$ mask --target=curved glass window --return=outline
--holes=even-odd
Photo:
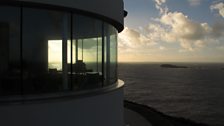
[[[0,96],[8,95],[49,93],[53,92],[74,91],[97,88],[116,83],[117,79],[117,31],[113,26],[98,19],[69,12],[23,7],[6,7],[0,6],[0,13],[0,55],[1,60],[0,65]]]
[[[20,8],[15,7],[11,7],[5,6],[6,7],[1,6],[0,9],[0,62],[0,96],[5,95],[11,95],[20,94],[21,90],[21,63],[20,58],[21,60],[21,51],[20,47],[21,43],[20,36]]]
[[[104,25],[104,35],[105,40],[104,44],[105,52],[104,50],[105,56],[105,77],[107,81],[106,84],[108,84],[115,83],[117,80],[117,30],[112,26],[106,23]]]
[[[60,91],[68,88],[67,83],[67,72],[65,65],[67,65],[67,60],[62,57],[66,57],[65,51],[67,50],[67,46],[65,48],[62,46],[67,45],[67,40],[69,39],[69,32],[68,25],[70,20],[68,20],[69,14],[61,12],[56,11],[44,10],[28,8],[23,8],[23,39],[22,44],[23,66],[23,91],[27,94],[34,93],[51,92]]]
[[[72,84],[74,89],[80,89],[93,88],[100,87],[103,85],[103,81],[102,64],[102,21],[88,17],[80,15],[74,14],[73,17],[73,31],[72,35],[73,41],[72,40],[73,48],[73,55],[72,72],[73,82]]]
[[[118,78],[117,77],[117,31],[114,27],[110,25],[109,27],[110,39],[110,83],[114,83],[116,82]]]

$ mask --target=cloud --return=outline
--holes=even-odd
[[[222,21],[218,22],[216,22],[216,23],[212,25],[212,29],[211,34],[213,38],[219,38],[224,36],[224,22]]]
[[[171,12],[163,13],[159,18],[155,19],[154,18],[155,23],[150,23],[148,27],[148,36],[153,40],[158,43],[158,41],[169,42],[174,42],[179,43],[180,47],[185,50],[190,51],[194,51],[199,50],[207,46],[208,41],[209,42],[211,43],[217,41],[221,41],[221,37],[222,39],[224,35],[224,22],[216,22],[215,24],[211,25],[205,22],[198,22],[191,19],[186,15],[184,13],[175,11],[176,12]]]
[[[161,5],[167,1],[165,0],[155,0],[155,1],[157,5]]]
[[[189,4],[192,6],[199,6],[200,5],[202,0],[188,0]]]
[[[208,35],[212,28],[206,23],[199,23],[194,21],[190,19],[186,15],[181,12],[169,12],[168,8],[165,4],[166,1],[162,1],[155,0],[155,4],[156,8],[160,11],[161,16],[159,18],[155,19],[155,23],[150,23],[148,27],[148,37],[157,42],[161,41],[166,42],[178,42],[182,48],[189,51],[193,51],[203,47],[204,46],[199,46],[199,42],[200,40],[200,44],[203,45],[205,37],[206,36]],[[201,1],[202,0],[188,0],[191,6],[192,5],[193,6],[200,5]]]
[[[118,48],[123,51],[132,51],[133,48],[134,50],[140,48],[148,47],[156,45],[156,43],[151,40],[148,36],[144,35],[138,31],[127,27],[125,27],[123,31],[119,34],[118,39],[119,39],[119,43]]]
[[[205,22],[198,22],[193,20],[183,13],[176,11],[172,12],[168,10],[167,6],[165,4],[167,0],[154,0],[158,10],[161,12],[159,17],[152,19],[146,27],[142,26],[137,30],[126,27],[123,32],[119,34],[118,39],[119,39],[119,43],[118,47],[120,51],[125,52],[132,52],[137,53],[145,51],[147,54],[154,49],[157,51],[161,51],[165,52],[171,49],[169,47],[163,46],[169,44],[175,44],[175,48],[176,48],[178,44],[180,48],[177,48],[176,50],[180,52],[190,52],[199,51],[208,47],[212,44],[217,44],[224,40],[224,22],[216,22],[215,24],[211,25]]]
[[[159,49],[161,50],[165,50],[167,48],[163,46],[160,46]]]
[[[213,10],[218,10],[219,14],[224,18],[224,3],[220,2],[221,3],[217,3],[210,6],[210,9]]]
[[[180,44],[182,48],[187,50],[190,51],[194,51],[193,46],[193,45],[190,41],[182,40],[180,43]]]
[[[222,50],[224,50],[224,46],[221,46],[217,47],[217,49]]]
[[[155,46],[160,50],[164,50],[167,49],[159,44],[163,42],[168,43],[179,43],[179,45],[182,49],[183,50],[190,51],[194,51],[199,50],[207,46],[208,41],[213,42],[211,41],[215,41],[223,36],[224,36],[224,23],[222,22],[217,23],[211,26],[207,23],[202,23],[191,20],[189,17],[184,14],[180,12],[170,12],[162,14],[159,18],[158,18],[149,23],[149,25],[145,27],[142,27],[139,31],[129,28],[126,27],[123,32],[119,34],[119,46],[122,50],[131,51],[131,49],[144,49]]]
[[[202,48],[206,46],[206,42],[205,42],[201,40],[198,40],[194,43],[196,47]]]
[[[165,30],[160,24],[154,23],[150,22],[152,23],[149,23],[149,24],[145,29],[147,33],[147,37],[151,39],[151,41],[157,42],[161,41],[161,38],[165,35],[166,31]]]
[[[179,50],[182,52],[184,52],[188,51],[192,52],[203,49],[203,48],[207,46],[206,45],[207,43],[205,41],[201,40],[191,41],[184,39],[180,41],[180,46],[183,48]]]
[[[166,0],[153,0],[155,1],[155,5],[156,9],[157,9],[161,12],[159,13],[162,14],[168,12],[168,7],[165,5],[164,5],[166,2]]]
[[[208,33],[210,28],[207,23],[198,23],[191,20],[186,16],[183,13],[179,12],[169,12],[169,13],[162,16],[160,20],[161,23],[165,25],[169,26],[169,32],[174,35],[178,38],[193,40],[201,39],[202,38]]]
[[[220,30],[215,29],[207,24],[208,23],[200,23],[192,20],[188,18],[189,17],[180,12],[167,12],[169,13],[165,13],[158,18],[159,19],[154,20],[154,22],[150,22],[148,26],[145,28],[148,34],[147,35],[148,38],[156,43],[164,42],[173,43],[179,43],[180,47],[185,50],[192,51],[194,51],[204,47],[206,44],[209,35],[211,37],[213,32],[215,32],[215,31],[219,33],[224,30],[224,29],[222,30],[219,26]]]

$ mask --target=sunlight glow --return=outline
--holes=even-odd
[[[48,67],[49,69],[53,69],[62,70],[62,40],[48,40]],[[83,52],[79,46],[78,51],[79,56],[78,54],[78,60],[82,60],[85,62],[96,62],[97,55],[97,51],[96,46],[95,44],[93,47],[85,49],[84,47]],[[71,63],[71,44],[70,40],[68,40],[67,47],[67,63]],[[75,63],[75,46],[73,43],[73,63]],[[98,52],[98,55],[102,55],[101,52]],[[82,58],[82,52],[84,57]],[[101,50],[101,48],[98,49]],[[86,42],[89,43],[91,42]],[[86,46],[88,46],[87,44]]]
[[[50,69],[54,69],[56,68],[58,70],[62,70],[62,40],[49,40],[48,43],[48,68]]]
[[[49,40],[48,43],[48,61],[49,63],[62,62],[62,40]]]

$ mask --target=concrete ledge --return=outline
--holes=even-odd
[[[52,98],[46,98],[46,100],[34,101],[25,101],[23,104],[20,100],[17,105],[15,101],[15,104],[3,105],[0,106],[0,125],[3,126],[123,126],[123,87],[113,88],[113,90],[109,90],[105,93],[101,91],[100,95],[93,93],[88,95],[88,97],[78,96],[71,97],[67,98],[69,96],[59,97],[55,100],[50,99]]]
[[[0,106],[9,105],[27,104],[34,104],[39,103],[63,101],[73,99],[79,99],[81,98],[93,96],[100,95],[112,92],[124,87],[124,82],[120,80],[119,80],[114,84],[110,85],[100,88],[86,90],[78,91],[69,91],[53,93],[41,94],[30,95],[26,95],[10,96],[0,97]]]

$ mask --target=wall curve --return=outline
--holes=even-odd
[[[18,1],[25,2],[29,2],[41,4],[45,4],[49,5],[65,7],[70,8],[76,9],[92,13],[108,18],[116,22],[118,30],[121,31],[123,30],[124,20],[123,0],[87,0],[89,1],[83,0],[15,0]]]
[[[39,103],[35,103],[29,102],[31,103],[21,104],[1,105],[0,108],[1,113],[0,114],[0,119],[1,125],[6,126],[64,126],[105,126],[123,126],[123,88],[116,89],[117,90],[103,94],[94,96],[77,99],[64,100],[60,101],[52,102]]]

